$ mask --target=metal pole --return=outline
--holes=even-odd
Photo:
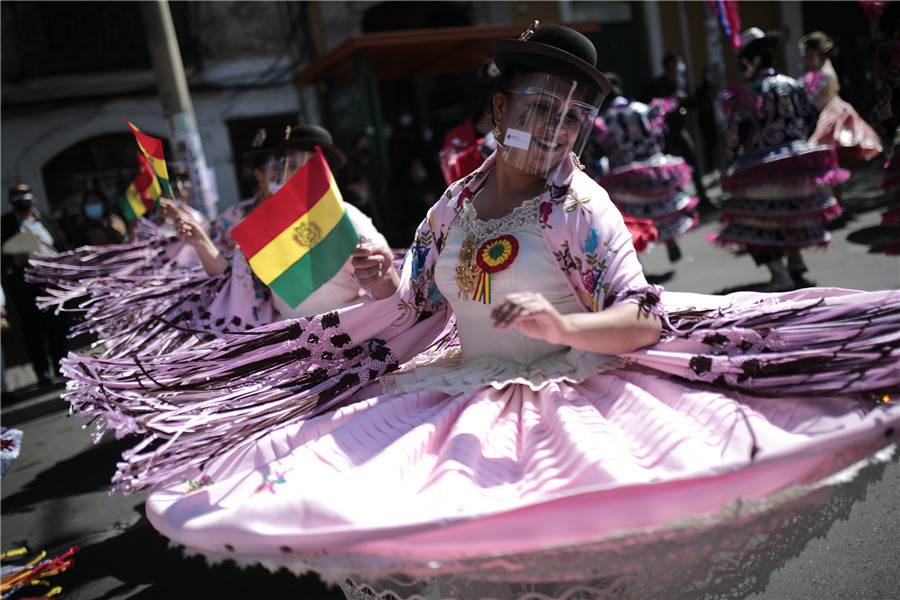
[[[194,186],[191,197],[191,203],[208,217],[213,218],[217,212],[217,195],[213,173],[207,166],[198,130],[173,22],[167,0],[152,0],[138,3],[141,9],[151,58],[164,114],[168,121],[174,150],[173,161],[189,169]]]

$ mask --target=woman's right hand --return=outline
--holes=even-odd
[[[369,291],[374,300],[386,298],[394,294],[399,286],[399,276],[393,266],[393,256],[390,248],[370,243],[361,242],[352,255],[351,262],[354,271],[354,275],[361,286]]]
[[[181,241],[196,248],[207,243],[211,243],[208,236],[202,227],[191,219],[184,217],[178,217],[175,221],[175,229],[178,236]]]
[[[211,240],[202,226],[191,219],[181,216],[175,221],[175,229],[178,236],[181,241],[195,248],[202,264],[208,275],[215,276],[224,273],[228,267],[228,262]]]

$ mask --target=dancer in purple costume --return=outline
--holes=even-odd
[[[774,53],[780,38],[776,33],[765,34],[755,27],[741,34],[742,45],[738,55],[739,68],[747,85],[729,85],[720,97],[724,115],[723,137],[725,157],[729,165],[721,187],[732,196],[723,208],[721,219],[727,226],[713,239],[718,245],[747,249],[757,265],[767,265],[772,278],[762,291],[784,291],[810,285],[803,276],[807,269],[800,252],[803,248],[828,246],[832,237],[823,224],[842,212],[836,199],[822,190],[822,185],[838,185],[850,175],[838,166],[837,157],[833,146],[811,146],[807,141],[816,123],[816,112],[803,87],[799,82],[776,71],[773,66]]]
[[[666,113],[678,106],[673,99],[656,98],[649,105],[626,99],[614,84],[608,107],[595,122],[594,139],[601,153],[607,160],[605,167],[596,171],[597,180],[623,214],[640,219],[651,219],[658,233],[658,241],[666,243],[669,260],[676,263],[682,257],[677,241],[678,236],[698,225],[696,209],[699,199],[684,193],[683,188],[692,178],[692,169],[684,158],[662,153]]]
[[[540,25],[494,46],[494,58],[508,86],[491,100],[504,145],[477,170],[451,186],[423,221],[399,274],[386,268],[371,303],[224,336],[172,355],[109,361],[73,356],[65,362],[71,407],[83,417],[144,439],[120,462],[116,488],[127,491],[152,484],[145,506],[149,520],[164,535],[209,559],[317,572],[355,598],[390,597],[525,598],[691,597],[750,594],[765,585],[767,574],[836,520],[896,450],[900,407],[874,399],[900,395],[900,300],[895,293],[816,289],[780,294],[744,293],[721,297],[668,292],[647,283],[620,213],[603,190],[575,162],[608,83],[595,66],[597,52],[587,38],[562,26]],[[452,318],[460,344],[438,355],[424,352]]]

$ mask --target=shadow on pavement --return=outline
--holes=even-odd
[[[891,239],[892,232],[892,228],[887,226],[878,225],[859,229],[848,234],[847,239],[849,242],[870,247],[867,252],[875,254],[880,254],[884,251]]]
[[[60,499],[97,491],[110,489],[116,463],[120,461],[122,452],[134,445],[136,440],[128,438],[116,441],[110,437],[108,441],[102,441],[73,457],[59,462],[41,472],[20,491],[3,499],[2,506],[4,514],[28,511],[34,504],[51,499]]]
[[[168,540],[154,530],[144,515],[142,506],[137,510],[142,516],[137,523],[120,534],[100,542],[82,547],[75,557],[75,566],[54,579],[54,584],[60,585],[69,596],[89,597],[95,600],[116,600],[126,598],[133,600],[194,600],[202,598],[221,600],[246,600],[250,598],[295,598],[315,600],[343,600],[345,595],[337,588],[329,588],[315,575],[295,576],[285,571],[271,573],[261,567],[242,569],[229,562],[210,567],[202,557],[185,557],[180,548],[170,548]],[[99,582],[110,577],[120,580],[121,585]]]

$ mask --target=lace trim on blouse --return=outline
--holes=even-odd
[[[479,219],[472,203],[472,198],[468,198],[464,201],[462,209],[454,219],[452,225],[459,229],[464,235],[471,235],[478,240],[488,239],[502,234],[534,228],[539,223],[540,207],[543,193],[533,198],[527,200],[508,214],[502,217],[485,221]]]

